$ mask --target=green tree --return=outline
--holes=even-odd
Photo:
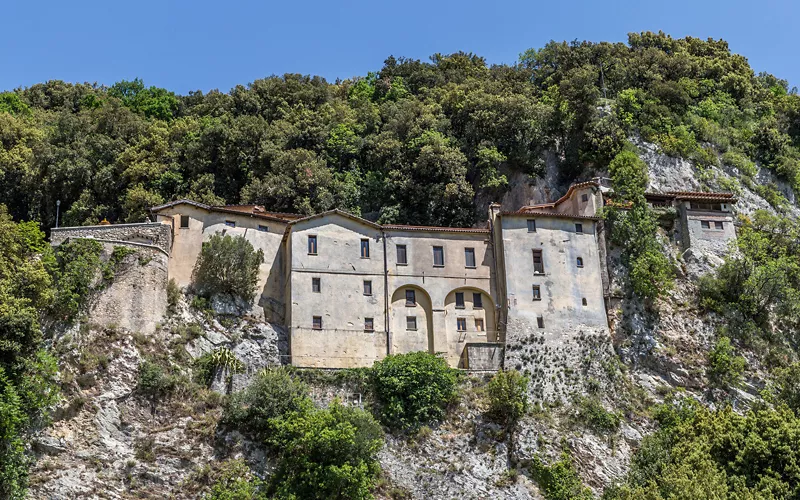
[[[746,366],[746,360],[741,356],[737,355],[733,347],[729,338],[723,336],[718,338],[713,348],[709,353],[708,360],[707,374],[713,385],[725,389],[737,387],[741,381],[742,375]]]
[[[226,294],[240,298],[249,303],[253,298],[258,280],[259,267],[264,261],[263,252],[260,248],[257,252],[244,236],[235,236],[215,234],[208,241],[204,242],[193,273],[193,285],[202,295],[211,296],[217,294]]]

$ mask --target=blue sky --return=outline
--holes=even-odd
[[[524,49],[543,46],[549,40],[625,41],[628,31],[661,30],[673,35],[724,38],[734,51],[746,56],[756,71],[767,71],[800,86],[796,31],[800,16],[800,2],[788,0],[664,1],[515,0],[479,1],[408,0],[401,2],[343,0],[323,2],[317,0],[272,2],[141,0],[137,2],[93,1],[14,0],[3,6],[0,34],[0,91],[53,79],[111,84],[118,80],[139,77],[148,85],[156,85],[184,94],[191,90],[229,89],[262,77],[290,72],[321,75],[331,81],[379,70],[386,56],[393,55],[426,60],[433,52],[471,51],[485,57],[491,63],[513,63]]]

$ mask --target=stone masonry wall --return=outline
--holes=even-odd
[[[51,230],[51,244],[55,246],[70,238],[91,238],[101,240],[139,243],[159,247],[166,253],[170,253],[172,241],[172,229],[170,225],[159,223],[136,223],[134,224],[122,224],[55,228]]]

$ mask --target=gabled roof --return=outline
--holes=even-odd
[[[185,204],[211,212],[227,213],[232,214],[252,217],[277,222],[287,223],[293,218],[303,217],[296,214],[284,214],[273,212],[262,211],[263,207],[256,205],[213,206],[186,199],[180,199],[150,208],[151,212],[156,212],[179,205]],[[257,207],[262,210],[256,210]]]
[[[288,223],[291,226],[303,222],[332,215],[339,215],[376,229],[381,229],[380,225],[357,216],[345,211],[337,209],[333,209],[327,211],[293,220]]]
[[[591,186],[599,187],[601,185],[596,181],[587,181],[570,185],[567,192],[560,198],[554,202],[525,206],[519,210],[530,209],[537,209],[554,208],[571,198],[574,190]]]

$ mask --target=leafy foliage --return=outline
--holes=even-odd
[[[486,415],[508,428],[513,428],[526,413],[530,405],[527,391],[529,379],[515,370],[499,371],[490,381],[487,387],[489,405]]]
[[[103,248],[101,243],[91,239],[76,239],[60,244],[55,251],[56,262],[53,268],[55,295],[52,307],[52,314],[64,320],[71,321],[81,312],[92,289],[92,285],[101,269],[102,265],[100,257]]]
[[[193,278],[194,286],[202,293],[207,296],[219,294],[226,294],[239,297],[247,302],[251,301],[256,290],[259,267],[264,261],[263,250],[255,250],[244,236],[234,236],[215,234],[207,241],[203,243],[201,252],[194,269]]]
[[[456,397],[457,374],[442,357],[423,352],[415,352],[406,354],[390,355],[374,364],[371,374],[372,386],[380,407],[379,412],[381,421],[394,430],[412,430],[441,419],[444,415],[447,407]]]
[[[594,498],[590,489],[583,485],[574,467],[571,456],[564,451],[559,460],[548,465],[538,456],[533,457],[530,467],[531,476],[538,484],[546,500],[589,500]]]
[[[578,411],[578,420],[589,428],[600,434],[612,434],[618,431],[622,421],[622,415],[618,412],[610,411],[605,408],[597,397],[579,397],[576,403]]]
[[[713,385],[722,388],[730,388],[738,386],[741,380],[742,375],[746,366],[746,360],[741,356],[737,355],[731,343],[730,338],[722,336],[718,338],[713,348],[709,353],[707,374]]]
[[[223,465],[223,467],[211,488],[210,492],[204,496],[204,500],[249,500],[266,499],[267,497],[263,490],[262,482],[252,474],[251,470],[243,460],[231,460]]]

